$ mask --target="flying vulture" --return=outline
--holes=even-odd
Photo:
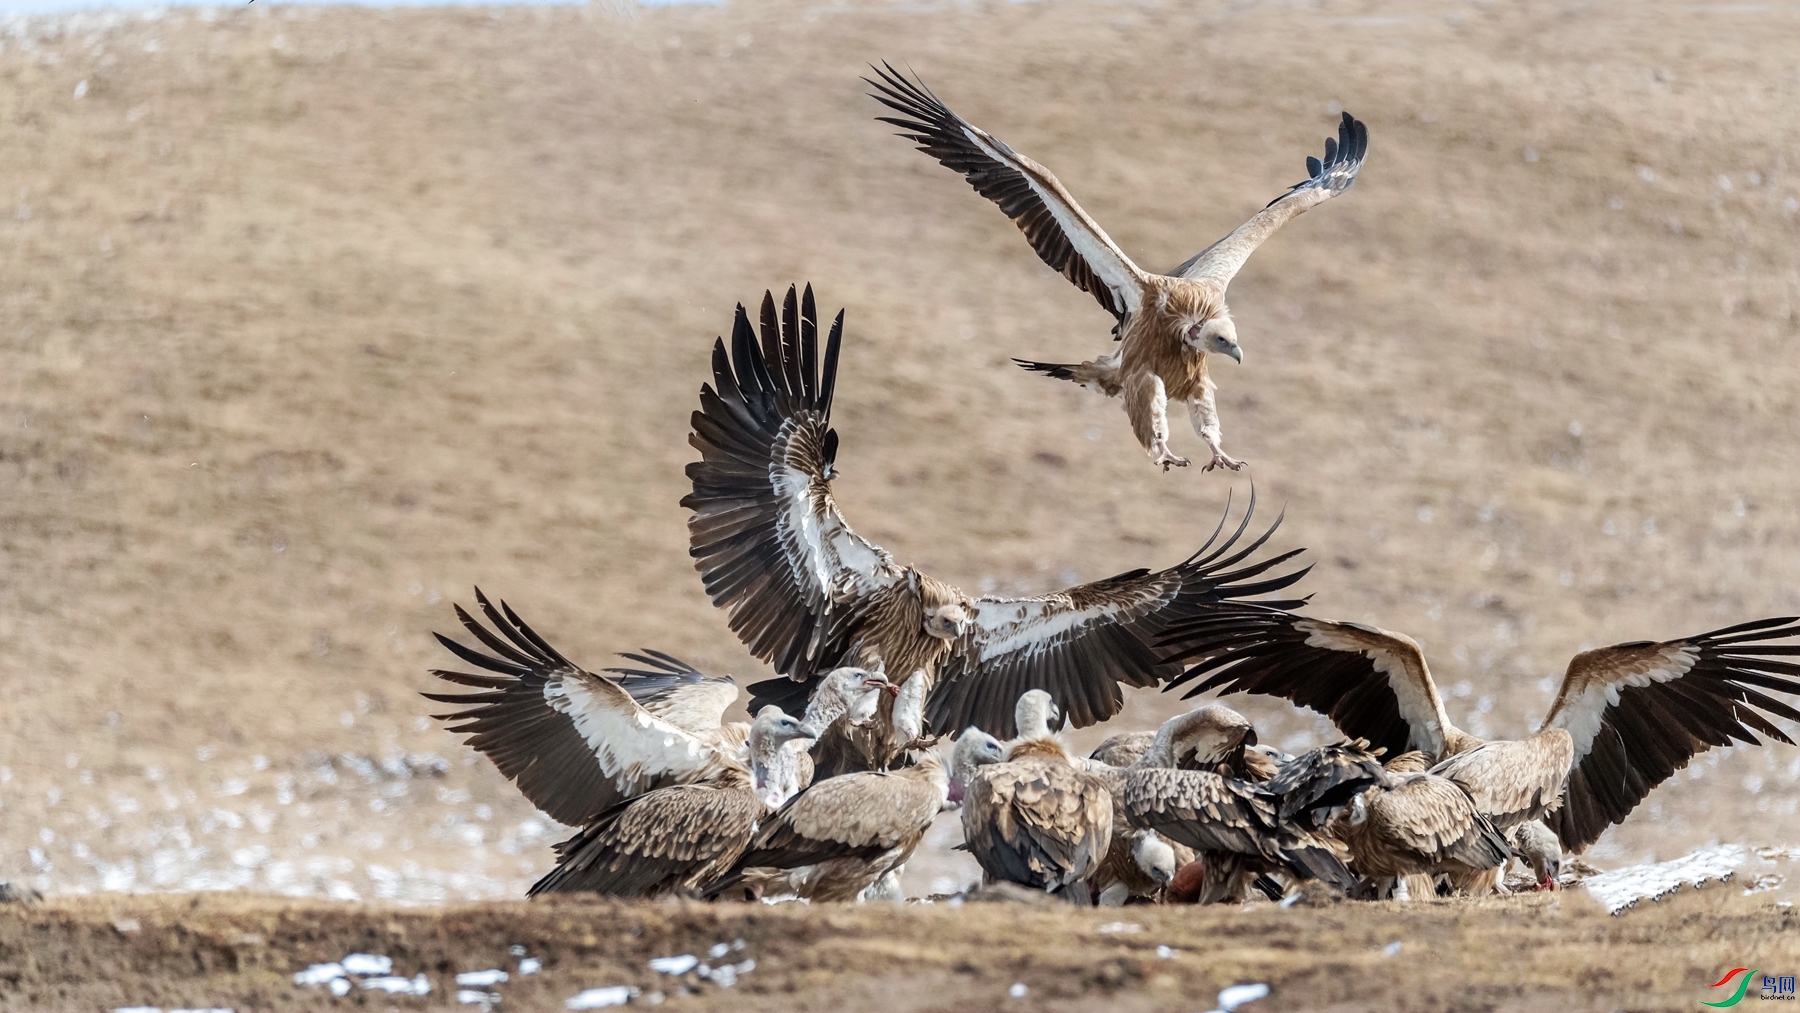
[[[1018,700],[1016,724],[1036,734],[1007,744],[1006,761],[977,767],[966,783],[961,807],[965,844],[980,865],[986,882],[1009,882],[1082,901],[1092,900],[1081,892],[1108,852],[1114,820],[1112,794],[1105,781],[1078,764],[1046,729],[1050,698],[1042,690],[1031,690]]]
[[[948,731],[974,725],[998,735],[1011,736],[1014,700],[1030,687],[1047,689],[1077,728],[1109,718],[1123,706],[1121,686],[1150,687],[1178,673],[1181,666],[1158,663],[1148,644],[1172,621],[1202,613],[1218,603],[1281,590],[1301,579],[1306,569],[1265,576],[1300,550],[1245,564],[1276,528],[1240,546],[1256,497],[1235,530],[1221,542],[1225,520],[1199,552],[1165,571],[1135,570],[1044,596],[1028,598],[972,597],[895,559],[851,530],[830,494],[840,440],[829,424],[844,323],[840,311],[822,345],[811,286],[801,297],[790,287],[779,313],[772,293],[761,301],[760,335],[739,305],[730,341],[718,340],[713,351],[713,382],[703,386],[690,440],[703,458],[687,467],[690,550],[711,599],[747,647],[784,677],[752,685],[752,707],[773,704],[798,712],[821,674],[847,664],[884,672],[898,687],[921,678],[929,727]],[[893,729],[891,700],[880,717],[891,749],[904,746],[905,731]]]
[[[1114,317],[1117,351],[1077,365],[1014,360],[1024,367],[1121,398],[1139,442],[1162,470],[1191,463],[1169,449],[1168,404],[1186,402],[1195,430],[1210,448],[1210,461],[1203,469],[1243,467],[1224,451],[1207,356],[1211,352],[1242,361],[1242,352],[1225,298],[1228,285],[1255,249],[1289,220],[1353,186],[1366,154],[1367,132],[1363,123],[1344,112],[1336,140],[1326,139],[1324,159],[1307,158],[1308,178],[1290,188],[1242,225],[1164,276],[1140,269],[1080,206],[1050,171],[954,113],[916,77],[910,80],[885,63],[867,83],[875,89],[871,96],[900,116],[877,118],[903,130],[900,135],[966,179],[1018,226],[1043,262],[1095,298]]]
[[[791,763],[796,754],[782,747],[790,741],[816,738],[819,732],[774,707],[766,707],[753,720],[746,742],[746,762],[727,766],[704,781],[659,788],[599,813],[573,837],[555,846],[559,864],[530,888],[529,896],[552,892],[594,892],[617,897],[652,897],[691,892],[726,875],[749,846],[760,824],[772,813],[769,785],[784,762]]]
[[[738,860],[737,872],[707,892],[724,893],[746,884],[759,899],[784,895],[815,902],[854,901],[882,877],[904,865],[948,800],[949,777],[936,753],[924,749],[915,763],[893,773],[866,771],[822,779],[800,793],[762,824],[748,850]]]
[[[1800,636],[1800,620],[1792,617],[1759,620],[1676,640],[1630,642],[1583,652],[1573,658],[1539,732],[1516,741],[1485,741],[1456,727],[1448,716],[1418,643],[1403,634],[1251,606],[1230,606],[1172,626],[1161,640],[1165,660],[1196,662],[1167,688],[1198,681],[1186,696],[1213,690],[1274,695],[1327,715],[1348,736],[1363,737],[1392,753],[1417,748],[1436,762],[1431,771],[1455,781],[1470,793],[1478,810],[1503,831],[1530,820],[1544,819],[1568,851],[1580,853],[1609,826],[1622,821],[1650,791],[1701,752],[1734,743],[1761,745],[1756,733],[1793,744],[1769,716],[1800,722],[1800,711],[1767,693],[1800,694],[1800,644],[1774,642]]]

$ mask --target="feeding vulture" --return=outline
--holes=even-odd
[[[676,658],[658,651],[621,655],[642,668],[611,668],[592,674],[571,663],[503,602],[497,607],[477,588],[475,600],[497,635],[456,605],[455,614],[488,654],[437,634],[437,639],[457,657],[494,675],[434,670],[437,678],[483,691],[469,694],[423,693],[427,699],[469,707],[437,718],[453,722],[449,731],[468,734],[467,744],[488,756],[534,805],[560,823],[579,826],[601,811],[658,788],[708,779],[743,761],[749,722],[723,723],[723,714],[740,692],[731,677],[709,677]],[[882,693],[893,689],[884,676],[847,666],[829,673],[806,706],[802,722],[841,734],[842,727],[871,722]],[[768,788],[773,799],[784,800],[811,781],[811,760],[799,751],[793,763],[782,762]]]
[[[1207,370],[1207,353],[1227,355],[1241,363],[1243,355],[1225,298],[1228,285],[1255,249],[1289,220],[1353,186],[1366,154],[1367,130],[1363,123],[1343,112],[1337,139],[1326,139],[1324,159],[1307,158],[1308,178],[1289,189],[1235,230],[1165,275],[1141,270],[1076,202],[1050,171],[954,113],[917,78],[910,80],[885,63],[867,83],[876,90],[870,95],[900,116],[877,118],[902,129],[901,135],[966,179],[1019,227],[1043,262],[1095,298],[1114,317],[1117,351],[1077,365],[1014,360],[1024,368],[1082,384],[1109,397],[1121,397],[1137,438],[1157,467],[1186,466],[1191,462],[1169,449],[1168,404],[1186,402],[1193,426],[1211,452],[1204,470],[1244,466],[1224,452],[1212,381]]]
[[[1006,761],[981,766],[968,777],[962,800],[962,821],[966,846],[982,868],[985,882],[1010,882],[1088,903],[1092,898],[1082,892],[1110,849],[1113,823],[1112,793],[1105,781],[1074,760],[1048,730],[1049,694],[1031,689],[1018,700],[1016,724],[1029,735],[1007,745]]]
[[[760,338],[743,306],[737,308],[730,342],[720,339],[713,349],[713,382],[703,386],[690,440],[703,458],[687,467],[690,550],[710,597],[748,648],[786,677],[752,685],[752,705],[774,704],[797,712],[820,674],[846,664],[885,672],[897,686],[921,678],[929,727],[946,731],[974,725],[999,735],[1012,733],[1013,703],[1027,688],[1047,689],[1077,728],[1107,719],[1123,706],[1121,686],[1152,687],[1180,670],[1158,662],[1148,645],[1170,622],[1234,600],[1281,590],[1298,581],[1307,570],[1264,576],[1300,550],[1245,564],[1280,524],[1240,547],[1255,502],[1223,543],[1224,518],[1201,551],[1165,571],[1135,570],[1037,598],[974,597],[906,565],[851,530],[830,494],[840,440],[830,421],[843,328],[840,311],[821,348],[815,299],[809,285],[802,298],[790,287],[778,314],[772,293],[761,301]],[[892,726],[892,702],[884,702],[881,722],[889,752],[903,748],[910,734]]]
[[[1359,795],[1326,829],[1329,834],[1348,848],[1351,867],[1374,884],[1376,896],[1385,896],[1399,877],[1448,875],[1466,890],[1468,885],[1503,868],[1513,854],[1507,841],[1488,818],[1479,813],[1467,790],[1451,779],[1426,772],[1389,774],[1380,783]]]
[[[745,885],[756,898],[790,896],[814,902],[855,901],[874,883],[906,862],[948,800],[949,778],[940,759],[931,750],[922,750],[916,762],[896,772],[863,771],[822,779],[794,797],[760,827],[748,850],[738,860],[736,872],[706,892],[719,896]]]
[[[654,897],[693,891],[724,876],[749,846],[758,827],[783,800],[770,799],[770,787],[783,764],[794,762],[795,753],[783,748],[789,741],[816,738],[819,732],[772,706],[760,711],[747,734],[745,762],[727,766],[704,781],[659,788],[599,813],[573,837],[555,846],[559,864],[530,888],[529,896],[550,892],[593,892],[620,897]]]
[[[1650,791],[1701,752],[1736,742],[1758,746],[1757,731],[1784,744],[1793,742],[1769,717],[1800,721],[1800,711],[1764,691],[1800,695],[1800,664],[1788,659],[1800,653],[1800,644],[1771,642],[1800,636],[1800,622],[1793,617],[1758,620],[1675,640],[1629,642],[1576,654],[1539,732],[1520,741],[1483,741],[1452,724],[1416,640],[1372,626],[1309,618],[1253,606],[1230,606],[1172,626],[1160,642],[1166,660],[1197,662],[1167,688],[1199,681],[1186,696],[1213,690],[1274,695],[1327,715],[1345,735],[1362,737],[1392,752],[1416,748],[1436,761],[1431,772],[1451,779],[1469,792],[1478,810],[1503,831],[1528,820],[1545,819],[1567,850],[1578,853],[1630,813]]]

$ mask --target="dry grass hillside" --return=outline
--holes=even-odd
[[[282,7],[12,22],[0,49],[0,536],[0,874],[57,890],[217,885],[392,897],[407,876],[446,897],[512,893],[547,864],[546,829],[505,782],[422,717],[451,603],[480,583],[589,665],[645,644],[748,679],[763,677],[707,601],[685,555],[685,432],[712,338],[763,289],[805,280],[850,323],[838,399],[842,505],[864,535],[963,587],[1032,592],[1183,557],[1211,530],[1230,490],[1288,514],[1276,545],[1311,547],[1314,612],[1407,630],[1425,642],[1457,718],[1478,734],[1534,727],[1568,656],[1585,645],[1679,635],[1800,608],[1800,15],[1778,4],[1438,2],[821,4],[735,1],[725,7],[373,10]],[[1372,156],[1355,191],[1302,218],[1257,254],[1231,291],[1247,362],[1218,370],[1227,447],[1252,464],[1240,477],[1151,470],[1113,403],[1015,369],[1008,356],[1085,357],[1106,347],[1105,314],[1045,269],[994,208],[878,123],[857,75],[878,58],[909,61],[956,109],[1051,167],[1132,254],[1152,267],[1177,263],[1294,182],[1343,107],[1369,122]],[[1660,790],[1594,857],[1673,856],[1709,838],[1785,844],[1793,835],[1800,749],[1716,753]],[[1240,702],[1277,744],[1309,742],[1319,724],[1264,702]],[[1149,723],[1179,703],[1143,692],[1122,720]]]

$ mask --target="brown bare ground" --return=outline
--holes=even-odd
[[[332,1008],[454,1009],[455,972],[518,966],[508,947],[520,944],[543,963],[543,972],[498,985],[504,1009],[553,1009],[582,989],[625,984],[641,989],[634,1007],[660,991],[670,1010],[1189,1010],[1209,1008],[1221,987],[1250,982],[1270,983],[1271,997],[1244,1010],[1551,1011],[1690,1009],[1724,971],[1751,961],[1766,969],[1800,965],[1800,915],[1734,889],[1712,888],[1610,918],[1578,891],[1460,902],[1345,904],[1324,908],[1129,908],[1104,911],[994,904],[829,907],[631,903],[558,898],[555,902],[503,902],[425,909],[221,895],[67,898],[36,908],[0,907],[0,1010],[77,1010],[147,1004],[265,1010]],[[387,955],[400,976],[426,975],[434,990],[422,999],[358,990],[335,1002],[321,987],[295,987],[292,972],[352,952]],[[718,963],[756,961],[733,988],[722,989],[691,972],[678,978],[650,971],[650,958],[705,951],[740,938],[746,946]],[[1029,989],[1024,999],[1007,996],[1015,982]]]
[[[1290,4],[828,4],[773,0],[715,8],[253,9],[99,21],[42,18],[6,37],[0,56],[0,251],[8,284],[0,303],[0,876],[56,891],[217,886],[442,900],[515,895],[548,865],[547,833],[515,791],[421,716],[450,602],[478,582],[587,664],[647,644],[750,681],[767,673],[739,649],[687,564],[683,512],[686,416],[733,303],[798,280],[850,314],[838,410],[844,508],[863,533],[963,587],[1026,593],[1184,557],[1210,530],[1230,489],[1288,513],[1276,546],[1310,546],[1317,614],[1377,622],[1424,639],[1457,718],[1478,733],[1532,728],[1567,657],[1584,645],[1683,634],[1800,608],[1800,243],[1800,11],[1778,5],[1619,2],[1466,4],[1400,0]],[[1104,315],[1041,266],[995,209],[880,126],[855,77],[875,58],[906,60],[958,109],[1053,168],[1129,251],[1149,266],[1173,265],[1291,184],[1343,106],[1370,123],[1373,155],[1356,190],[1298,221],[1254,258],[1231,292],[1248,359],[1219,377],[1227,447],[1252,463],[1243,477],[1152,472],[1113,404],[1016,370],[1008,356],[1060,359],[1105,349]],[[1673,857],[1708,839],[1791,842],[1800,752],[1780,746],[1715,754],[1658,791],[1592,858]],[[1266,741],[1298,747],[1322,734],[1312,718],[1251,700]],[[452,766],[424,779],[356,766],[402,752],[442,754]],[[941,847],[916,862],[914,892],[966,873]],[[1180,704],[1145,691],[1111,728],[1148,725]]]

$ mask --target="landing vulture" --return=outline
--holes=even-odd
[[[559,864],[530,888],[529,896],[550,892],[594,892],[617,897],[652,897],[691,892],[727,874],[750,844],[759,824],[771,814],[770,784],[796,753],[782,748],[790,741],[817,738],[818,731],[770,706],[754,720],[746,740],[746,762],[725,767],[704,781],[657,789],[598,813],[573,837],[555,846]]]
[[[1516,741],[1483,741],[1452,724],[1417,643],[1407,636],[1368,626],[1310,618],[1253,606],[1230,606],[1173,625],[1160,641],[1166,661],[1197,661],[1167,688],[1197,682],[1186,696],[1213,690],[1274,695],[1328,715],[1346,735],[1362,737],[1393,752],[1416,748],[1436,761],[1433,772],[1456,781],[1472,795],[1477,809],[1503,831],[1528,820],[1545,819],[1567,850],[1578,853],[1630,813],[1650,791],[1704,750],[1736,743],[1759,745],[1758,732],[1785,744],[1793,743],[1769,716],[1800,722],[1800,711],[1767,693],[1800,694],[1800,646],[1773,642],[1800,636],[1800,621],[1792,617],[1759,620],[1676,640],[1630,642],[1575,655],[1539,733]]]
[[[1206,470],[1244,466],[1225,453],[1206,354],[1222,354],[1241,362],[1243,355],[1225,298],[1228,285],[1254,250],[1289,220],[1353,186],[1367,150],[1366,126],[1344,112],[1336,140],[1326,139],[1324,159],[1307,158],[1308,178],[1287,190],[1249,220],[1166,275],[1150,273],[1138,267],[1079,205],[1050,171],[954,113],[923,84],[884,64],[867,83],[875,89],[871,96],[899,116],[878,118],[896,127],[921,150],[964,177],[1020,228],[1043,262],[1093,297],[1114,317],[1118,350],[1086,363],[1064,364],[1016,360],[1021,366],[1122,398],[1135,434],[1157,467],[1189,465],[1169,448],[1168,403],[1186,403],[1195,429],[1210,449]]]
[[[815,303],[810,286],[802,298],[790,287],[778,314],[773,294],[764,294],[759,336],[743,306],[738,308],[729,345],[721,338],[713,350],[713,383],[703,386],[690,440],[703,459],[688,466],[691,553],[713,603],[728,611],[730,626],[754,654],[787,678],[752,685],[752,706],[772,703],[797,712],[821,674],[846,664],[882,671],[898,686],[922,678],[929,726],[944,732],[975,725],[1001,736],[1011,733],[1014,700],[1033,686],[1049,691],[1077,728],[1107,719],[1123,706],[1121,686],[1150,687],[1178,673],[1179,666],[1158,663],[1148,645],[1170,622],[1202,613],[1222,602],[1278,591],[1301,579],[1304,569],[1266,576],[1299,550],[1245,564],[1275,528],[1240,546],[1251,510],[1222,542],[1225,520],[1199,552],[1167,570],[1135,570],[1045,596],[1028,598],[972,597],[895,559],[851,530],[831,496],[839,439],[829,423],[844,325],[840,311],[821,348]],[[891,750],[904,746],[904,732],[891,727],[891,702],[883,706]]]

